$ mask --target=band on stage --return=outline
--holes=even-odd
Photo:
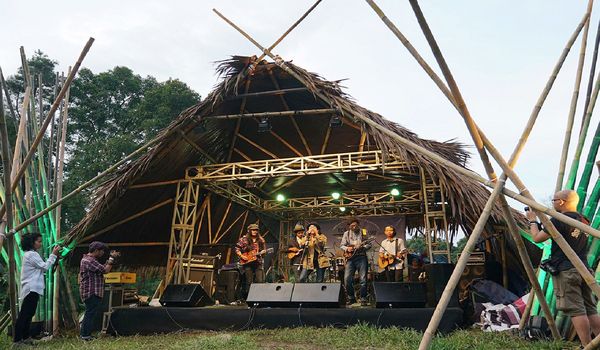
[[[367,305],[368,283],[375,279],[391,282],[401,282],[406,279],[412,279],[406,272],[408,250],[403,239],[398,237],[395,227],[387,226],[384,230],[385,238],[380,242],[374,240],[360,224],[359,220],[353,218],[348,224],[347,229],[342,236],[339,250],[335,253],[327,250],[327,236],[322,232],[319,223],[311,222],[305,227],[300,224],[295,225],[285,253],[289,262],[290,270],[286,281],[301,283],[307,283],[314,274],[313,280],[318,283],[327,282],[342,282],[347,295],[346,300],[350,304],[359,302],[363,305]],[[238,257],[243,275],[243,297],[247,296],[251,283],[265,283],[264,257],[273,252],[272,248],[267,250],[265,239],[260,235],[258,224],[250,224],[247,229],[247,234],[241,237],[236,245],[235,251]],[[377,260],[376,264],[370,264],[367,252],[372,250]],[[377,267],[378,273],[374,272]],[[328,276],[326,281],[326,271]]]

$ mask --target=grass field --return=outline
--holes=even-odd
[[[193,332],[164,335],[125,337],[111,337],[101,338],[88,343],[83,343],[74,336],[58,338],[33,346],[22,346],[18,349],[51,349],[124,350],[205,349],[249,350],[254,349],[417,349],[422,334],[415,331],[394,328],[380,329],[368,326],[360,325],[345,329],[329,328],[302,328],[271,330],[255,330],[239,332]],[[530,342],[505,333],[485,333],[478,330],[459,330],[447,336],[435,338],[432,349],[456,350],[475,349],[575,349],[578,344],[563,342]],[[4,335],[0,343],[0,349],[10,349],[11,344]]]

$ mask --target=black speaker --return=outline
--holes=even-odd
[[[241,285],[240,280],[240,273],[236,270],[223,270],[218,272],[217,279],[217,285],[216,292],[214,298],[218,300],[222,304],[228,304],[233,302],[240,298],[240,289]]]
[[[294,288],[294,283],[251,283],[246,303],[251,307],[290,307],[291,305],[292,292]]]
[[[435,264],[427,264],[423,266],[426,273],[427,283],[426,281],[427,291],[427,301],[428,307],[436,307],[454,269],[454,264],[448,263],[437,263]],[[458,300],[458,291],[459,287],[457,285],[449,302],[449,307],[456,307],[459,305]]]
[[[345,305],[345,294],[343,291],[341,283],[295,283],[291,299],[293,306],[298,306],[316,308],[338,308],[342,305]]]
[[[374,282],[373,286],[375,297],[375,306],[378,308],[414,308],[425,307],[426,301],[426,292],[425,283],[417,282]]]
[[[184,307],[205,306],[214,303],[200,284],[182,284],[180,285],[170,284],[165,289],[162,296],[159,301],[163,306],[174,307]]]

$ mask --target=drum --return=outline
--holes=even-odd
[[[341,267],[345,266],[346,260],[345,262],[345,258],[341,257],[336,257],[335,260],[335,265],[337,266],[341,266]]]

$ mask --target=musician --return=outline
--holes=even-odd
[[[310,223],[308,226],[308,233],[306,239],[306,247],[302,261],[302,269],[298,282],[302,283],[307,282],[309,275],[314,271],[316,271],[316,283],[323,283],[326,268],[330,266],[329,258],[325,254],[325,249],[327,242],[327,238],[320,230],[320,226],[316,223]]]
[[[245,296],[247,296],[251,283],[264,283],[263,255],[266,253],[266,242],[263,237],[259,234],[259,226],[256,224],[250,224],[247,228],[247,234],[241,237],[236,245],[235,251],[240,260],[244,271],[245,279]],[[246,263],[242,263],[247,256],[247,254],[252,252],[256,254],[256,260]]]
[[[348,230],[344,232],[340,246],[347,255],[354,254],[347,261],[345,265],[344,280],[347,296],[347,300],[348,304],[352,304],[356,303],[356,298],[354,294],[354,288],[353,284],[355,271],[358,271],[360,282],[360,301],[362,306],[367,306],[367,284],[368,262],[366,251],[371,248],[371,244],[368,243],[361,247],[360,246],[364,239],[366,239],[366,230],[364,233],[364,238],[359,227],[359,222],[356,218],[350,222]]]
[[[293,266],[295,281],[299,280],[302,269],[301,261],[303,256],[303,249],[306,244],[305,231],[304,227],[300,224],[296,224],[293,230],[295,236],[289,241],[287,253],[290,260],[290,265]]]
[[[386,226],[384,230],[386,237],[381,243],[379,253],[380,261],[385,261],[391,257],[395,257],[394,261],[385,267],[384,272],[387,282],[402,282],[403,280],[404,256],[407,250],[406,251],[404,240],[396,237],[396,229],[392,226]]]

